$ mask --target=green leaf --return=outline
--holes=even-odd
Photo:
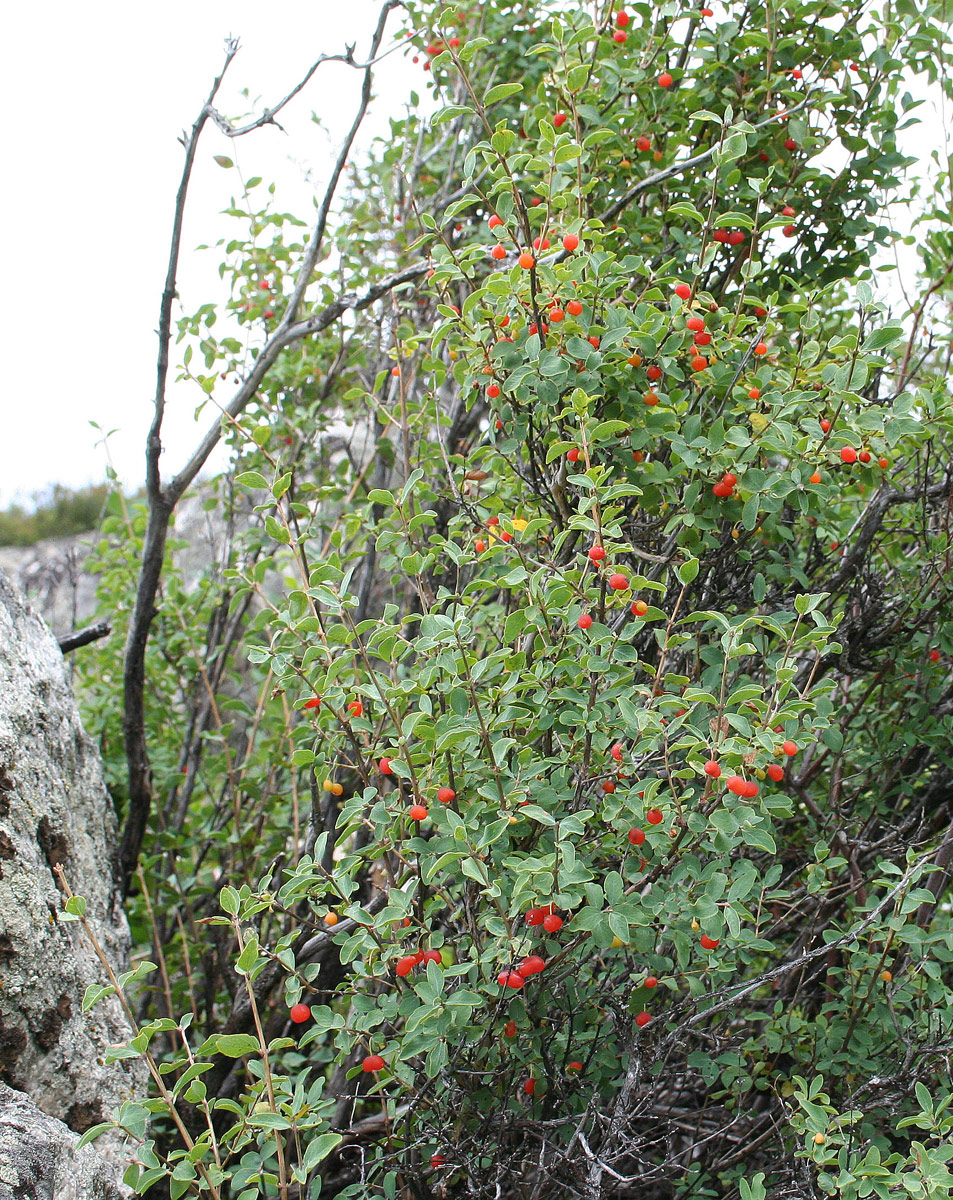
[[[270,490],[270,485],[265,477],[257,471],[248,471],[236,475],[235,482],[239,485],[254,490]]]
[[[261,1048],[257,1038],[249,1034],[219,1034],[208,1040],[203,1047],[203,1052],[213,1051],[231,1058],[238,1058],[248,1054],[259,1053]]]
[[[308,1142],[302,1161],[302,1165],[305,1172],[310,1172],[333,1150],[343,1141],[343,1135],[334,1133],[322,1133]]]
[[[503,83],[495,86],[487,93],[484,99],[484,105],[489,106],[502,100],[520,93],[524,91],[524,84],[520,83]]]

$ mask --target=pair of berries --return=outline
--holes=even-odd
[[[729,777],[726,782],[727,789],[740,797],[747,798],[753,798],[757,796],[759,792],[759,785],[754,781],[746,780],[739,776],[735,775]]]
[[[738,481],[736,476],[733,472],[726,471],[718,482],[713,485],[712,490],[713,494],[720,498],[730,498],[733,494]]]
[[[531,926],[541,926],[546,932],[555,933],[561,929],[564,923],[563,918],[553,911],[554,907],[552,904],[543,907],[531,908],[525,915],[526,923]]]
[[[530,955],[521,962],[517,967],[503,970],[497,977],[497,981],[500,986],[515,989],[521,989],[525,984],[526,980],[534,975],[542,972],[545,968],[546,964],[545,960],[538,955]]]
[[[395,973],[400,977],[405,977],[419,964],[425,962],[433,962],[442,967],[442,957],[440,952],[436,950],[427,951],[419,951],[412,955],[408,955],[399,959],[395,966]]]

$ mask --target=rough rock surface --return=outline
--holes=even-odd
[[[0,572],[0,1082],[27,1094],[40,1112],[65,1124],[55,1145],[63,1146],[92,1125],[108,1118],[122,1101],[144,1092],[143,1069],[137,1059],[106,1065],[105,1048],[126,1038],[129,1031],[117,1000],[111,999],[84,1013],[81,1005],[87,985],[106,983],[103,969],[77,924],[57,920],[62,900],[52,868],[61,863],[73,892],[86,898],[88,919],[114,970],[126,970],[130,937],[114,885],[112,859],[117,839],[116,818],[104,782],[98,750],[84,731],[65,676],[63,657],[50,631]],[[114,1160],[113,1180],[121,1177],[123,1153],[118,1138],[107,1134],[91,1152]],[[43,1122],[26,1142],[51,1137],[51,1122]],[[3,1127],[4,1156],[8,1158],[13,1126]],[[66,1191],[54,1195],[92,1197],[108,1193]]]
[[[43,1113],[27,1095],[0,1084],[0,1200],[119,1200],[122,1194],[117,1186],[115,1170],[90,1146],[75,1152],[76,1136],[61,1122]]]

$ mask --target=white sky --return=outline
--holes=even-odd
[[[157,342],[155,331],[182,155],[177,137],[194,119],[223,60],[224,38],[234,33],[242,45],[219,96],[219,110],[231,116],[248,110],[241,88],[268,105],[283,96],[320,54],[338,52],[351,40],[361,61],[379,12],[379,0],[285,0],[271,7],[249,0],[169,0],[157,5],[134,5],[108,0],[85,6],[54,0],[8,8],[0,64],[5,146],[4,278],[0,293],[0,325],[5,335],[0,415],[0,507],[56,481],[74,486],[103,479],[105,459],[89,420],[118,431],[110,442],[111,457],[124,482],[136,486],[144,475],[143,445],[151,414]],[[227,154],[240,161],[244,174],[278,182],[278,207],[308,220],[314,190],[322,185],[356,107],[360,74],[339,64],[326,64],[280,118],[288,134],[269,127],[236,141],[224,138],[210,123],[203,134],[192,184],[180,262],[180,293],[189,312],[208,299],[222,298],[214,250],[195,254],[195,246],[240,232],[240,224],[219,215],[235,190],[236,176],[213,163],[213,154]],[[214,416],[210,406],[195,425],[196,385],[174,385],[174,356],[164,437],[163,475],[175,473]],[[423,95],[427,77],[404,53],[391,55],[378,70],[375,105],[364,138],[387,131],[387,117],[401,108],[412,87]],[[938,121],[923,107],[924,125],[903,135],[902,152],[926,155],[936,143]],[[912,281],[912,254],[906,252],[904,276]],[[313,110],[324,120],[324,131],[309,121]],[[393,31],[402,26],[399,10],[389,20]]]
[[[89,5],[54,2],[12,4],[6,11],[0,69],[4,117],[4,277],[0,292],[0,327],[4,335],[4,367],[0,395],[0,507],[56,480],[73,486],[103,479],[105,459],[89,420],[119,431],[110,441],[110,453],[122,479],[134,485],[144,477],[144,445],[154,394],[158,312],[183,151],[176,138],[194,121],[223,61],[226,35],[239,36],[242,47],[229,69],[217,106],[226,116],[248,111],[240,89],[262,98],[254,113],[284,96],[322,53],[337,53],[352,41],[362,62],[379,12],[380,0],[284,0],[273,6],[247,0],[169,0],[147,6],[105,0]],[[309,220],[314,192],[323,184],[358,103],[361,73],[340,64],[326,64],[279,118],[287,134],[270,127],[231,141],[209,124],[203,133],[193,178],[180,258],[180,293],[188,311],[222,294],[214,250],[194,254],[195,246],[244,232],[238,222],[218,215],[236,189],[236,176],[213,163],[213,154],[226,154],[239,162],[245,175],[277,181],[278,208]],[[192,414],[200,396],[196,384],[170,385],[162,474],[173,473],[214,418],[209,406],[195,425]],[[401,52],[380,65],[375,92],[391,99],[374,105],[366,133],[385,133],[389,111],[403,104],[412,86],[423,93],[426,76]],[[393,11],[387,29],[402,28],[400,9]],[[312,110],[324,120],[326,131],[310,122]]]

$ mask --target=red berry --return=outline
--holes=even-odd
[[[544,918],[542,923],[545,930],[550,933],[558,932],[564,924],[563,920],[560,916],[551,913]]]
[[[686,327],[690,330],[699,332],[705,330],[705,322],[704,318],[698,317],[690,317],[686,322]]]
[[[535,260],[532,254],[524,251],[519,257],[518,261],[521,268],[528,270],[532,268],[535,264]]]
[[[930,661],[934,663],[938,662],[941,656],[939,650],[934,649],[929,652],[929,657]]]
[[[618,762],[621,762],[623,754],[623,747],[621,743],[614,743],[610,750],[610,753],[613,759]]]
[[[501,388],[496,384],[491,384],[487,389],[487,396],[491,399],[498,398],[501,394]]]
[[[408,809],[408,814],[411,819],[418,822],[426,819],[429,811],[422,805],[418,804],[414,804]]]
[[[309,1006],[299,1002],[292,1006],[290,1013],[290,1018],[293,1023],[299,1024],[308,1021],[311,1017],[311,1010]]]
[[[439,965],[442,965],[442,956],[439,950],[431,949],[424,953],[423,962],[433,962]]]
[[[579,245],[579,239],[577,235],[569,233],[565,235],[562,240],[562,242],[564,249],[570,252],[576,250]]]
[[[791,223],[783,227],[782,232],[785,236],[790,238],[796,236],[797,232],[797,227]]]
[[[528,1078],[523,1085],[523,1092],[530,1096],[534,1096],[536,1089],[536,1081],[532,1078]]]
[[[693,341],[696,347],[708,346],[712,340],[712,335],[707,332],[699,332],[694,335]]]
[[[688,284],[681,283],[676,286],[674,290],[677,296],[684,300],[688,300],[691,295],[691,288]]]
[[[648,151],[651,147],[651,139],[644,135],[638,138],[636,143],[638,150],[643,152]]]
[[[592,562],[600,562],[604,560],[606,556],[606,552],[603,546],[597,545],[593,545],[588,552],[588,556]]]
[[[819,421],[821,430],[825,433],[829,432],[831,427],[831,423],[829,419],[825,418]]]
[[[722,477],[722,482],[732,488],[737,484],[738,480],[736,475],[733,472],[725,471]]]
[[[616,788],[615,782],[611,779],[603,782],[601,786],[603,791],[608,794],[611,794],[615,792]]]
[[[445,804],[454,801],[456,794],[452,788],[444,786],[440,788],[437,793],[437,797],[438,801]]]
[[[567,120],[567,114],[564,112],[558,112],[553,117],[553,125],[557,128],[561,127]]]
[[[658,983],[658,979],[653,975],[649,975],[645,980],[643,986],[647,988],[654,988]]]
[[[654,382],[660,380],[663,374],[661,367],[655,364],[653,364],[646,369],[646,374],[648,378]]]
[[[363,1060],[362,1065],[363,1071],[369,1073],[378,1072],[384,1069],[385,1064],[383,1058],[378,1054],[367,1055]]]
[[[616,30],[613,35],[613,40],[619,44],[623,44],[627,39],[627,34],[622,30]]]
[[[651,1014],[645,1011],[641,1011],[635,1018],[635,1023],[640,1029],[648,1025],[652,1019]]]
[[[792,757],[797,754],[798,750],[797,744],[789,740],[787,740],[782,743],[782,750],[785,755],[789,757]]]
[[[497,260],[503,260],[506,256],[506,251],[502,244],[498,244],[491,249],[491,257]]]
[[[727,498],[733,496],[733,488],[721,480],[712,486],[712,491],[714,495],[720,498]]]
[[[547,250],[550,246],[550,242],[548,238],[542,237],[538,237],[534,239],[533,245],[535,250]]]
[[[728,240],[729,244],[734,245],[741,245],[745,240],[745,233],[739,230],[736,230],[729,233]]]
[[[775,782],[780,782],[784,776],[783,768],[778,764],[772,764],[767,767],[767,774],[770,779]]]
[[[515,1021],[511,1020],[504,1025],[504,1036],[511,1038],[515,1037],[517,1030]]]
[[[585,613],[578,618],[577,623],[578,628],[585,630],[592,626],[593,620],[592,615]]]
[[[564,311],[558,307],[550,310],[549,318],[552,323],[559,323],[564,319],[565,315]]]
[[[669,72],[662,72],[658,77],[657,81],[659,86],[663,88],[669,88],[673,82],[673,78]]]
[[[443,1166],[445,1161],[444,1157],[440,1153],[436,1153],[431,1156],[430,1163],[432,1168],[437,1169]],[[451,39],[449,44],[459,43],[459,39]]]
[[[759,342],[754,348],[754,354],[760,357],[768,353],[768,347],[764,342]]]
[[[486,542],[482,539],[477,539],[475,542],[475,549],[477,553],[481,553],[485,551],[486,547]]]
[[[742,796],[746,781],[739,776],[733,775],[726,780],[726,786],[728,790],[737,795]]]
[[[654,825],[660,824],[664,819],[662,811],[656,808],[652,808],[646,814],[646,819],[649,824]]]
[[[321,697],[313,697],[304,703],[304,709],[316,709],[320,707],[321,701]]]
[[[782,216],[792,217],[796,215],[795,209],[789,205],[787,205],[782,208],[781,213]]]
[[[858,459],[861,463],[866,464],[870,462],[871,456],[869,452],[863,449],[858,455]]]
[[[853,464],[857,458],[857,453],[851,446],[844,446],[840,452],[840,456],[843,462],[847,464]]]
[[[727,244],[729,239],[729,231],[725,229],[716,229],[712,235],[713,240],[721,244]]]
[[[648,612],[648,606],[646,602],[642,600],[637,600],[632,603],[631,608],[632,615],[643,616]]]
[[[721,774],[721,768],[718,762],[714,760],[708,760],[704,765],[704,770],[705,774],[715,779],[719,778]]]
[[[507,987],[513,989],[519,989],[523,987],[525,983],[524,977],[517,970],[504,970],[498,976],[498,984],[503,987]]]
[[[577,316],[581,314],[583,310],[583,306],[581,302],[577,300],[571,300],[567,305],[567,312],[573,316]]]
[[[571,1071],[576,1072],[581,1071],[583,1066],[581,1062],[577,1061],[572,1061],[567,1064],[567,1071]]]
[[[594,347],[592,348],[598,349],[600,345],[600,339],[596,336],[590,336],[588,339],[589,343]]]
[[[630,16],[624,10],[617,12],[616,19],[616,24],[620,27],[626,27],[630,21]]]
[[[750,389],[748,394],[750,398],[756,400],[760,398],[761,393],[759,388],[755,387]]]
[[[494,214],[488,219],[488,224],[491,229],[503,225],[503,220],[498,215]]]
[[[705,370],[708,366],[708,359],[700,355],[692,356],[691,365],[693,371],[698,372]]]
[[[391,758],[385,757],[380,759],[379,764],[379,769],[382,774],[387,775],[394,774],[391,765]]]
[[[800,80],[803,76],[803,72],[798,68],[794,68],[791,72],[792,78]]]
[[[620,591],[628,588],[629,584],[628,578],[624,574],[616,573],[609,577],[608,584],[611,589]]]
[[[519,966],[519,973],[525,977],[529,977],[543,971],[546,965],[545,960],[538,955],[530,955],[522,961]]]
[[[417,963],[416,957],[413,955],[401,957],[395,965],[395,973],[400,977],[406,977]]]
[[[363,716],[363,703],[359,699],[348,702],[347,707],[352,716],[359,718]]]
[[[578,462],[581,456],[581,450],[574,447],[567,452],[567,459],[572,463]]]
[[[753,798],[757,796],[759,791],[759,786],[755,781],[751,780],[752,781],[743,781],[743,787],[740,795],[746,798]]]
[[[646,835],[642,829],[632,828],[628,834],[628,839],[631,844],[635,846],[643,844],[646,839]]]
[[[531,926],[537,926],[542,924],[544,918],[547,914],[542,908],[532,908],[526,914],[526,923]]]
[[[784,140],[784,145],[787,150],[792,151],[796,150],[798,147],[798,143],[792,138],[789,137]]]
[[[703,949],[710,950],[717,948],[720,939],[715,939],[710,937],[706,934],[703,934],[700,939],[700,943]]]

